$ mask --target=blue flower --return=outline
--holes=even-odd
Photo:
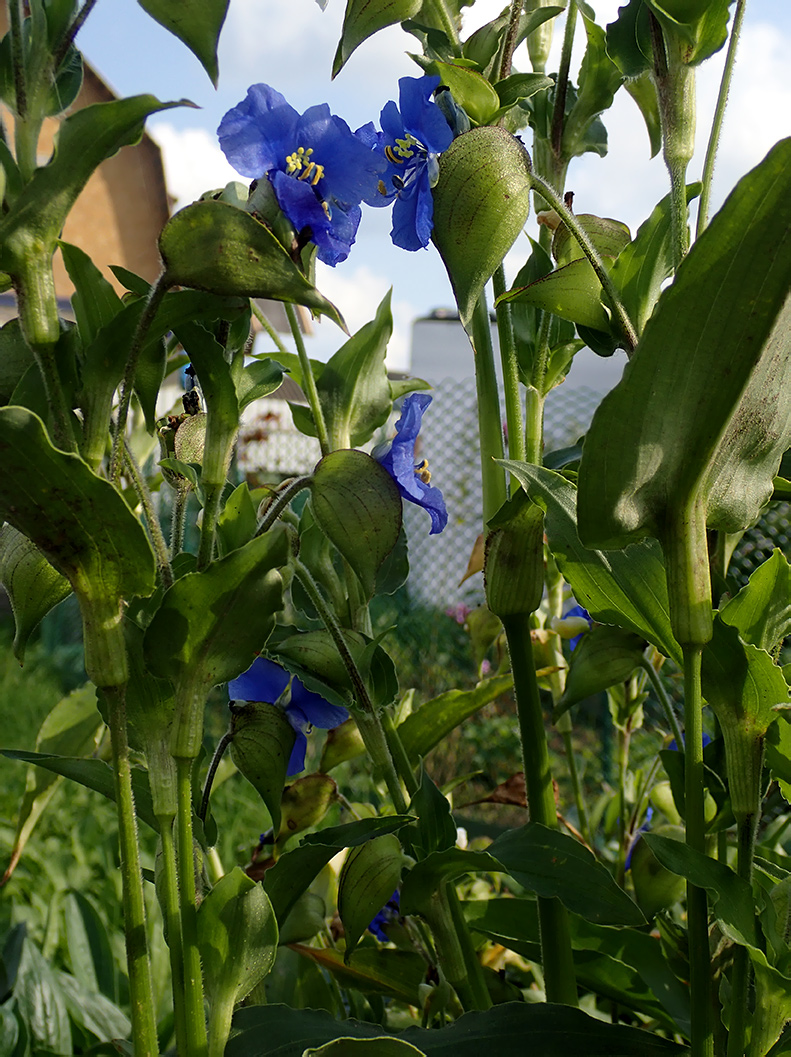
[[[387,103],[381,113],[382,131],[379,135],[378,149],[388,161],[388,168],[379,185],[379,197],[365,198],[369,204],[384,205],[394,200],[392,238],[395,245],[408,250],[415,250],[427,247],[433,227],[433,203],[432,190],[439,177],[438,155],[449,147],[455,136],[441,110],[432,100],[432,94],[440,82],[440,77],[420,77],[399,79],[399,109],[393,101]]]
[[[415,462],[415,446],[424,412],[433,399],[425,393],[412,393],[404,400],[401,416],[396,425],[396,437],[382,452],[374,452],[374,456],[394,479],[403,498],[427,510],[431,519],[430,534],[437,534],[447,526],[448,516],[444,500],[440,489],[431,485],[427,461]]]
[[[264,84],[250,86],[245,100],[225,114],[218,129],[220,145],[228,160],[240,174],[252,179],[268,178],[274,189],[279,206],[298,232],[305,234],[317,245],[319,259],[332,266],[347,258],[361,218],[359,203],[374,196],[379,179],[386,169],[386,160],[371,149],[369,140],[352,132],[344,121],[331,113],[326,103],[311,107],[301,117],[279,92]]]
[[[645,821],[633,838],[630,844],[624,865],[626,871],[630,870],[631,866],[632,854],[635,847],[641,838],[642,833],[649,831],[653,813],[653,808],[648,806],[645,817]]]
[[[300,680],[292,676],[278,664],[259,656],[247,671],[228,684],[230,700],[258,701],[278,704],[290,684],[290,697],[285,699],[284,705],[286,717],[297,735],[287,769],[288,776],[293,776],[304,769],[308,733],[312,727],[331,729],[344,722],[349,714],[345,708],[331,704],[317,694],[307,689]]]
[[[389,938],[384,929],[388,926],[397,921],[400,917],[400,895],[397,889],[383,908],[377,913],[368,926],[368,930],[372,932],[380,941],[386,943]]]

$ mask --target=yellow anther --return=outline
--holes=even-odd
[[[324,166],[314,163],[310,163],[315,167],[314,175],[311,181],[313,187],[315,187],[324,174]]]
[[[384,196],[386,196],[388,192],[384,181],[380,180],[378,182],[378,189],[380,193]]]
[[[304,164],[308,164],[310,156],[313,152],[312,148],[299,147],[296,151],[286,157],[287,173],[292,174],[301,170]]]
[[[415,466],[415,473],[418,478],[426,484],[430,484],[431,478],[431,473],[428,468],[428,460],[423,458],[422,462]]]
[[[385,147],[385,154],[387,158],[391,163],[398,164],[404,164],[404,158],[397,156],[392,147],[388,146]]]
[[[396,139],[395,153],[399,155],[403,159],[408,159],[413,157],[415,153],[413,147],[417,145],[417,140],[411,134],[407,134],[407,136],[401,139]]]

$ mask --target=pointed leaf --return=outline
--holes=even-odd
[[[278,940],[278,929],[270,901],[261,885],[253,882],[238,865],[218,881],[200,905],[197,917],[197,939],[203,967],[205,985],[213,1010],[241,1001],[269,972],[274,963]]]
[[[248,702],[244,704],[232,704],[231,735],[231,756],[238,770],[253,786],[262,798],[272,820],[272,827],[275,833],[279,833],[281,821],[280,805],[290,757],[295,742],[295,731],[290,725],[283,709],[269,702]]]
[[[726,448],[720,441],[761,358],[772,359],[772,376],[786,371],[779,348],[762,352],[786,299],[791,262],[791,139],[779,143],[757,168],[745,176],[682,263],[674,282],[663,294],[620,383],[602,402],[589,429],[579,475],[579,521],[581,538],[590,545],[617,549],[645,535],[664,538],[669,517],[694,500],[707,505],[716,491],[716,478],[701,480],[720,449],[724,460],[717,468],[719,480],[740,473],[738,490],[731,479],[710,524],[732,531],[751,522],[771,488],[772,473],[748,476],[739,461],[757,445],[764,459],[771,444],[759,421],[745,419]],[[781,392],[775,412],[787,421],[791,395]],[[754,400],[766,391],[766,378]]]
[[[447,797],[438,788],[426,772],[425,767],[421,766],[420,783],[410,802],[409,810],[419,818],[412,839],[416,846],[419,857],[423,857],[435,851],[442,851],[453,848],[456,844],[457,834],[456,826]]]
[[[256,360],[245,367],[241,377],[237,383],[237,394],[239,401],[239,411],[243,411],[251,402],[266,396],[270,396],[280,388],[286,370],[275,360],[266,357],[265,359]]]
[[[14,616],[15,632],[13,648],[16,659],[22,665],[29,636],[48,612],[71,593],[71,587],[67,579],[57,572],[33,543],[10,524],[0,526],[0,580],[8,595]]]
[[[370,923],[378,912],[388,901],[399,884],[405,857],[398,837],[394,834],[384,834],[350,850],[340,875],[338,894],[338,911],[344,926],[346,941],[344,960],[347,964],[351,954]]]
[[[602,286],[587,258],[574,260],[527,286],[508,291],[498,300],[531,305],[580,325],[605,332],[609,331],[609,317],[601,302]]]
[[[417,15],[422,5],[422,0],[348,0],[341,37],[333,62],[332,77],[336,77],[355,49],[369,37],[381,29],[404,21]]]
[[[616,683],[625,681],[642,661],[645,641],[637,635],[617,627],[598,625],[585,634],[572,653],[569,671],[564,692],[555,709],[555,719],[573,705],[607,689]]]
[[[146,632],[145,651],[150,669],[156,675],[170,679],[181,688],[191,687],[205,690],[234,678],[249,667],[255,654],[264,644],[282,604],[282,582],[279,570],[287,560],[287,540],[285,530],[277,529],[258,537],[201,572],[189,573],[180,579],[165,593],[161,605]]]
[[[373,595],[379,570],[395,546],[401,529],[402,505],[398,489],[392,477],[379,463],[363,452],[355,450],[336,450],[323,458],[316,467],[311,489],[311,504],[317,524],[343,556],[357,575],[368,599]]]
[[[139,4],[151,17],[181,40],[198,58],[216,88],[218,79],[217,47],[220,33],[226,16],[229,0],[180,0],[175,6],[171,0],[138,0]]]
[[[75,292],[72,296],[72,303],[83,348],[87,349],[96,337],[101,328],[109,323],[123,307],[123,302],[112,286],[84,251],[76,246],[61,240],[59,246],[70,279],[75,288]]]
[[[420,985],[425,980],[426,962],[413,951],[367,948],[356,950],[346,962],[341,952],[334,950],[294,945],[293,949],[312,960],[335,977],[340,985],[345,988],[351,987],[364,993],[379,994],[397,999],[410,1005],[419,1005]]]
[[[552,471],[528,464],[505,461],[504,465],[516,477],[531,496],[547,506],[546,531],[554,555],[565,578],[571,585],[576,599],[596,621],[625,628],[651,641],[660,651],[681,664],[681,650],[671,631],[666,580],[661,549],[655,542],[644,542],[621,552],[605,553],[582,546],[576,527],[576,489],[567,479]]]
[[[264,886],[272,901],[279,922],[283,923],[296,902],[309,886],[321,870],[338,852],[348,847],[355,847],[377,836],[395,832],[414,820],[412,816],[396,816],[366,819],[345,825],[328,828],[305,837],[299,846],[285,853],[265,874]]]
[[[345,325],[337,309],[309,283],[271,232],[250,214],[226,203],[207,200],[186,207],[171,218],[160,236],[159,247],[170,285],[181,285],[222,295],[260,297],[305,305],[320,315],[326,315],[345,329]]]
[[[525,1052],[525,1040],[529,1040],[531,1052],[542,1057],[657,1057],[686,1054],[688,1049],[648,1031],[604,1022],[574,1008],[541,1003],[507,1002],[484,1012],[469,1012],[448,1026],[438,1029],[410,1028],[394,1037],[413,1044],[430,1057],[480,1057],[482,1052],[496,1053],[505,1057],[521,1057]],[[381,1026],[350,1020],[337,1021],[331,1014],[316,1010],[297,1010],[286,1006],[268,1005],[241,1009],[233,1021],[238,1032],[228,1043],[225,1057],[303,1057],[304,1049],[340,1038],[377,1038],[381,1033]],[[307,948],[304,953],[313,955],[334,953]]]
[[[439,181],[434,191],[434,229],[432,237],[443,259],[453,287],[463,325],[469,327],[474,307],[486,283],[499,265],[521,231],[529,212],[530,178],[529,159],[521,143],[502,128],[489,126],[472,130],[456,139],[441,156]]]
[[[434,62],[426,70],[429,75],[439,75],[441,84],[448,87],[456,104],[461,106],[475,125],[484,125],[491,122],[502,104],[498,93],[489,81],[478,72],[465,67],[443,62]]]
[[[617,924],[640,925],[645,920],[638,907],[616,883],[607,869],[593,857],[591,852],[571,836],[535,823],[530,823],[518,829],[508,831],[493,842],[488,850],[519,883],[545,897],[556,896],[573,912],[590,921],[601,924]]]
[[[514,678],[510,675],[492,677],[482,681],[471,691],[451,690],[427,702],[400,724],[398,731],[411,762],[416,765],[420,756],[424,756],[457,726],[481,708],[512,688]]]
[[[721,609],[720,616],[724,623],[736,627],[742,639],[771,654],[782,640],[791,634],[791,565],[781,551],[776,548],[769,559],[761,564],[751,575],[748,584]]]
[[[403,915],[418,914],[426,916],[431,912],[433,894],[444,884],[473,873],[494,873],[507,872],[499,860],[487,851],[471,851],[453,847],[448,849],[431,853],[406,874],[402,884],[400,905]]]

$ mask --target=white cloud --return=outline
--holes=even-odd
[[[175,211],[198,199],[204,191],[224,187],[230,180],[243,180],[228,163],[218,145],[216,138],[205,129],[195,128],[178,130],[170,123],[155,121],[148,125],[149,132],[162,149],[169,194],[176,200],[173,207]]]
[[[391,285],[388,279],[365,266],[358,266],[352,270],[341,271],[326,266],[318,262],[316,285],[340,310],[352,335],[375,316],[376,310]],[[409,302],[395,298],[391,304],[394,322],[393,335],[388,346],[386,363],[391,370],[408,370],[412,322],[418,312]],[[309,344],[309,353],[314,358],[325,360],[346,340],[341,331],[327,320],[315,325],[315,333]]]

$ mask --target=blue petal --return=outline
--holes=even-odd
[[[429,534],[437,534],[447,526],[448,516],[444,500],[440,489],[425,483],[415,472],[415,445],[424,412],[433,398],[426,393],[412,393],[404,400],[401,417],[396,424],[396,434],[389,449],[377,459],[393,477],[403,498],[423,508],[429,513],[432,526]]]
[[[237,678],[231,681],[228,686],[230,700],[259,701],[274,703],[280,697],[288,684],[290,676],[281,666],[262,657],[257,657],[250,668]]]
[[[399,81],[399,100],[401,117],[405,128],[431,152],[440,153],[449,147],[453,139],[453,134],[442,112],[432,99],[433,90],[440,84],[440,78],[424,76],[420,78],[403,77]]]
[[[287,710],[288,717],[293,726],[295,722],[308,724],[323,729],[331,729],[346,721],[349,717],[349,713],[344,707],[331,704],[318,694],[306,688],[299,679],[294,678],[291,690],[291,702]]]
[[[301,731],[297,729],[294,745],[289,760],[287,768],[287,776],[291,777],[303,771],[305,767],[305,759],[307,747],[307,736]]]
[[[433,228],[433,198],[429,184],[428,161],[424,158],[413,178],[413,181],[407,189],[399,194],[394,204],[391,237],[394,244],[406,250],[415,251],[428,246]]]
[[[331,218],[326,212],[310,184],[295,179],[279,171],[270,174],[270,180],[275,190],[278,203],[285,214],[298,231],[309,228],[311,240],[318,246],[318,258],[328,265],[333,266],[346,258],[354,241],[361,216],[360,207],[354,206],[345,210],[338,204],[330,204]]]
[[[264,84],[250,86],[245,100],[225,114],[218,129],[219,144],[231,165],[241,174],[252,179],[261,177],[274,168],[284,168],[286,156],[294,149],[294,137],[299,116],[280,93]]]

